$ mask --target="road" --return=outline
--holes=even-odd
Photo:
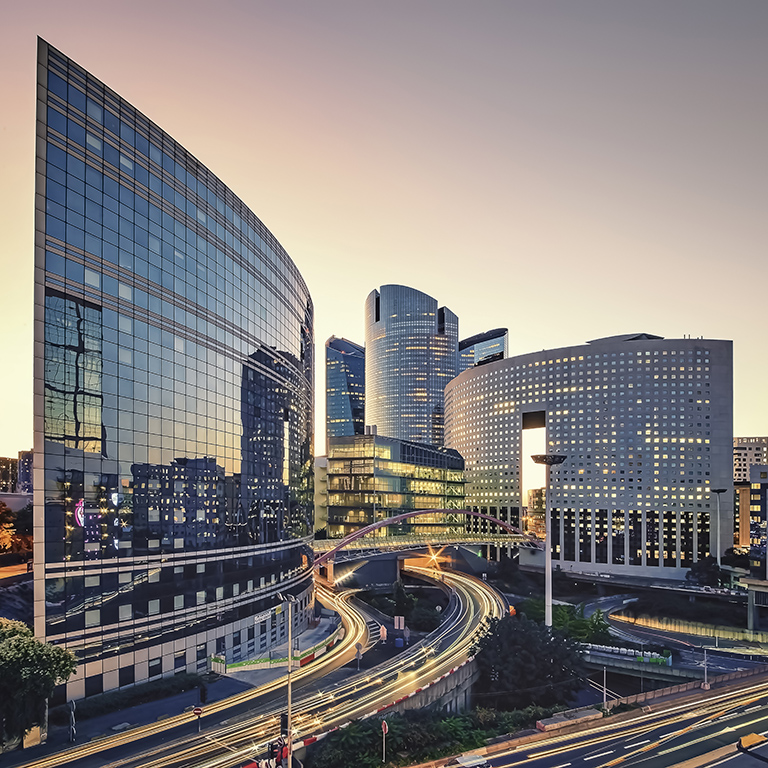
[[[336,684],[296,696],[294,724],[296,742],[316,737],[356,719],[372,715],[428,685],[466,660],[486,617],[501,616],[505,609],[502,599],[489,587],[475,578],[456,572],[443,572],[442,579],[456,596],[452,613],[440,627],[423,641],[374,669],[350,676]],[[189,739],[106,764],[105,768],[189,768],[196,766],[211,768],[231,768],[262,755],[268,742],[277,736],[279,713],[285,709],[282,701],[272,701],[242,717],[228,721],[219,728],[210,730],[200,738]],[[436,572],[430,569],[408,569],[417,575],[434,576]]]
[[[521,765],[532,768],[604,768],[638,766],[645,768],[668,768],[705,755],[720,747],[735,745],[741,736],[768,729],[768,682],[746,684],[742,689],[725,693],[710,692],[698,700],[668,705],[663,711],[651,712],[622,723],[611,718],[573,734],[552,737],[495,754],[488,760],[494,768],[510,768]]]
[[[443,572],[438,576],[455,594],[450,613],[440,627],[423,641],[372,670],[346,676],[334,684],[326,684],[324,675],[332,668],[327,655],[305,670],[297,670],[292,677],[312,676],[306,687],[294,694],[294,724],[296,741],[322,734],[355,719],[370,715],[424,687],[465,661],[486,617],[502,615],[506,607],[501,597],[481,581],[457,572]],[[264,753],[267,743],[276,737],[280,712],[284,711],[286,681],[284,677],[269,684],[206,708],[206,719],[210,724],[214,715],[226,717],[199,735],[190,731],[195,719],[190,713],[61,752],[46,759],[27,764],[28,768],[51,768],[70,764],[79,768],[101,766],[112,768],[160,768],[202,766],[221,768],[237,766]],[[350,604],[351,591],[334,596],[325,590],[322,600],[332,602],[341,615],[348,630],[344,643],[348,658],[336,656],[333,666],[350,661],[356,642],[365,642],[365,614]],[[415,575],[436,577],[436,570],[414,568]],[[232,705],[238,705],[238,714],[232,715]]]
[[[766,656],[756,652],[751,655],[750,648],[745,647],[743,641],[738,641],[667,632],[657,629],[649,628],[611,619],[610,613],[621,608],[633,599],[631,595],[619,595],[597,599],[584,604],[584,615],[588,617],[598,609],[603,611],[611,626],[611,633],[615,636],[633,643],[642,643],[648,646],[664,646],[675,652],[674,663],[676,667],[702,670],[704,665],[704,647],[707,651],[707,664],[708,674],[713,676],[755,667],[766,663]]]

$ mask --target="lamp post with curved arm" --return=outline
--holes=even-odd
[[[552,628],[552,551],[550,511],[550,471],[552,466],[562,464],[568,456],[560,454],[543,454],[530,456],[534,462],[546,466],[545,495],[545,626]]]

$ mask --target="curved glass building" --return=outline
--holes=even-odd
[[[407,441],[439,446],[443,446],[444,416],[444,387],[458,373],[458,317],[446,307],[438,308],[436,300],[424,293],[402,285],[383,285],[381,289],[372,291],[367,298],[365,308],[365,349],[366,359],[365,382],[365,408],[366,424],[377,427],[378,434]]]
[[[733,544],[732,473],[732,342],[697,338],[671,339],[640,333],[594,340],[588,344],[526,354],[471,368],[458,375],[446,388],[446,446],[458,450],[466,460],[466,506],[521,526],[525,504],[523,476],[535,466],[523,447],[523,430],[536,427],[546,428],[546,452],[566,455],[565,462],[551,468],[550,487],[553,562],[563,570],[681,580],[696,560]],[[712,489],[725,489],[719,508]]]
[[[211,655],[234,661],[250,657],[285,639],[287,629],[279,592],[297,597],[296,626],[304,624],[312,604],[313,306],[307,287],[293,262],[267,228],[217,177],[127,101],[42,40],[38,52],[35,250],[35,629],[38,637],[73,648],[80,663],[64,694],[71,699],[185,670],[205,670]]]

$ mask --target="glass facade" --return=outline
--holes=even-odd
[[[210,654],[243,659],[279,641],[286,633],[277,592],[290,592],[300,599],[297,623],[304,622],[312,603],[313,415],[313,307],[307,287],[292,261],[265,226],[219,179],[140,112],[62,54],[40,41],[38,59],[35,339],[35,628],[38,636],[74,649],[80,664],[65,693],[73,699],[184,669],[205,669]]]
[[[446,307],[438,308],[436,300],[421,292],[401,285],[383,285],[381,289],[372,291],[366,301],[366,424],[377,427],[378,434],[408,441],[441,446],[444,440],[444,387],[458,373],[458,317]]]
[[[364,348],[345,339],[333,336],[326,343],[326,440],[336,437],[364,434],[365,384],[365,352]]]
[[[508,328],[496,329],[470,337],[459,342],[459,373],[471,367],[507,358],[508,352]]]
[[[341,538],[371,523],[413,510],[424,509],[458,510],[455,512],[427,514],[409,519],[397,525],[379,529],[377,535],[402,535],[410,533],[464,533],[466,516],[458,512],[464,508],[464,461],[456,451],[374,435],[331,438],[328,445],[327,477],[328,498],[327,523],[329,536]]]

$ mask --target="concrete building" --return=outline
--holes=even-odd
[[[733,441],[733,474],[734,482],[750,482],[750,468],[754,465],[761,465],[768,464],[768,437],[735,437]]]
[[[33,451],[20,451],[18,455],[18,465],[17,492],[22,493],[31,494],[33,490]]]
[[[0,492],[7,493],[17,493],[18,468],[18,459],[10,457],[0,457]]]
[[[458,317],[446,307],[438,307],[436,300],[424,293],[402,285],[383,285],[381,289],[372,291],[367,298],[365,308],[366,397],[365,416],[366,425],[375,426],[379,435],[435,446],[443,446],[444,416],[444,387],[458,373]]]
[[[269,230],[224,183],[164,131],[109,87],[42,40],[38,51],[35,252],[34,537],[35,633],[39,638],[71,648],[78,658],[77,671],[56,700],[74,699],[184,671],[205,671],[213,654],[233,661],[261,653],[286,638],[282,593],[297,598],[296,627],[303,627],[312,611],[313,457],[313,308],[310,294],[295,265]]]
[[[647,334],[633,334],[594,340],[588,344],[527,354],[466,370],[446,387],[446,444],[466,457],[466,505],[520,525],[524,476],[534,465],[521,448],[525,428],[546,428],[546,451],[567,455],[566,463],[552,468],[550,492],[554,563],[562,569],[584,572],[616,572],[680,580],[694,561],[713,551],[719,531],[721,550],[733,545],[732,461],[732,342],[700,339],[665,339]],[[711,488],[724,488],[719,519]]]

